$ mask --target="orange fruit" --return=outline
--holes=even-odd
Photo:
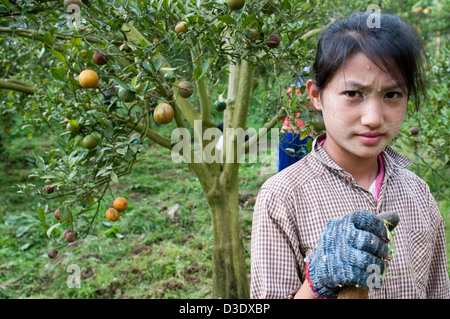
[[[107,63],[109,59],[106,51],[102,50],[97,50],[93,55],[93,61],[98,65],[103,65]]]
[[[113,204],[114,208],[120,212],[124,211],[127,208],[128,204],[127,200],[123,197],[117,197],[113,202]]]
[[[279,46],[281,41],[281,38],[275,33],[273,33],[269,35],[267,39],[267,46],[270,48],[275,48]]]
[[[93,88],[97,87],[99,81],[99,77],[95,71],[86,69],[81,72],[79,76],[79,81],[80,85],[84,88]]]
[[[156,123],[161,124],[167,124],[171,122],[174,116],[174,111],[172,107],[172,106],[167,103],[160,103],[155,109],[153,113],[154,119]]]
[[[118,210],[114,208],[108,208],[105,215],[106,218],[111,221],[116,221],[120,216],[120,214]]]
[[[56,257],[58,253],[57,249],[50,249],[48,252],[48,257],[52,259]]]
[[[260,33],[255,29],[251,29],[249,30],[251,35],[250,38],[251,41],[254,42],[257,40],[260,40]]]
[[[83,138],[82,142],[83,146],[87,149],[91,150],[95,148],[96,148],[100,141],[99,138],[93,135],[87,135]]]
[[[183,81],[179,83],[179,93],[181,97],[185,98],[189,98],[193,93],[194,92],[194,88],[192,84],[188,81]]]
[[[175,27],[175,32],[178,33],[187,33],[188,29],[186,25],[186,22],[182,21],[180,23],[179,21]]]
[[[240,10],[245,4],[245,0],[227,0],[227,4],[231,10]]]

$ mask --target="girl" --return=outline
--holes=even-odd
[[[369,298],[450,298],[450,290],[443,219],[426,183],[407,169],[411,163],[388,145],[399,131],[405,116],[409,98],[417,104],[425,91],[421,65],[424,51],[421,42],[412,28],[397,16],[381,14],[379,28],[371,28],[367,25],[371,12],[357,14],[334,23],[323,33],[319,41],[314,66],[315,78],[307,81],[308,96],[317,110],[322,111],[327,132],[314,139],[312,153],[266,181],[259,192],[254,212],[251,248],[251,298],[337,298],[341,286],[348,285],[370,288]],[[382,212],[396,213],[400,219],[393,240],[397,252],[389,262],[387,233],[381,219],[376,216]],[[388,273],[382,282],[381,275],[386,268]],[[368,280],[374,273],[378,275],[378,280]]]

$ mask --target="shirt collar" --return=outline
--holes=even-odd
[[[405,168],[412,165],[412,163],[402,155],[389,146],[385,146],[387,147],[381,152],[382,159],[383,158],[385,173],[389,175],[394,170],[397,168]],[[321,162],[330,168],[343,172],[344,170],[332,160],[322,147],[320,144],[326,137],[326,133],[323,133],[316,138],[313,142],[312,149],[311,153]]]

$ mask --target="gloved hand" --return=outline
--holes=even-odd
[[[328,222],[321,236],[316,253],[307,265],[306,276],[315,295],[320,298],[336,298],[341,286],[348,285],[368,288],[368,277],[373,273],[366,270],[369,265],[377,265],[380,270],[380,276],[384,271],[384,261],[389,250],[388,245],[389,241],[384,223],[382,219],[371,213],[366,211],[357,211],[339,218],[333,219]]]

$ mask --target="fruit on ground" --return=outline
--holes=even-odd
[[[95,148],[96,148],[99,143],[99,138],[93,135],[88,135],[84,137],[82,143],[85,148],[91,150]]]
[[[52,259],[56,257],[58,253],[57,249],[50,249],[48,252],[48,257]]]
[[[245,4],[245,0],[227,0],[227,4],[231,10],[235,11],[236,10],[240,10]]]
[[[118,210],[114,208],[108,208],[105,215],[106,218],[111,221],[116,221],[120,216],[120,214]]]
[[[161,124],[167,124],[171,122],[174,116],[174,111],[171,105],[167,103],[160,103],[155,109],[153,113],[154,119],[156,123]]]
[[[193,94],[194,90],[194,86],[188,81],[183,81],[179,83],[179,92],[180,96],[184,98],[188,98]]]
[[[417,135],[419,132],[419,128],[415,127],[412,127],[410,130],[410,134],[413,135]]]
[[[46,193],[49,194],[53,193],[54,192],[54,188],[50,185],[46,185],[45,188]]]
[[[127,200],[123,197],[117,197],[113,202],[113,207],[120,212],[124,211],[127,208],[128,204]]]
[[[102,50],[97,50],[93,55],[93,61],[98,65],[103,65],[107,63],[109,59],[106,51]]]
[[[121,87],[118,92],[118,95],[121,101],[129,103],[135,100],[135,93],[132,91],[126,89],[122,87]]]
[[[60,211],[58,208],[56,211],[55,209],[54,216],[57,220],[60,220]]]
[[[274,48],[278,47],[281,41],[281,38],[275,33],[273,33],[269,35],[267,39],[267,46],[270,48]]]
[[[81,72],[79,76],[79,81],[80,85],[84,88],[93,88],[97,87],[99,81],[99,77],[95,71],[86,69]]]
[[[179,21],[175,27],[175,31],[177,34],[182,33],[187,33],[188,31],[188,29],[186,25],[186,22],[182,21],[180,23]]]

